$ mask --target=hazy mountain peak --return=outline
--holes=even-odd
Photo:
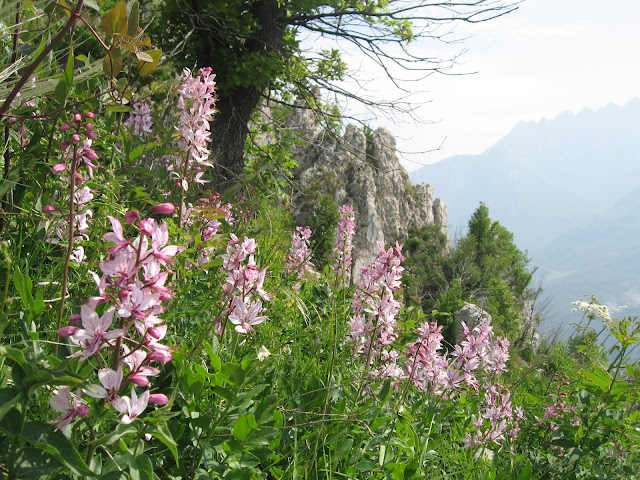
[[[518,246],[531,254],[533,265],[537,265],[536,258],[544,262],[553,278],[563,278],[574,283],[570,295],[596,294],[604,288],[601,283],[587,281],[594,278],[606,279],[612,286],[605,292],[615,302],[613,291],[627,292],[638,278],[629,276],[631,271],[640,272],[640,248],[636,247],[638,232],[629,227],[639,227],[635,197],[640,194],[640,98],[635,98],[622,106],[612,103],[596,110],[585,108],[576,114],[567,111],[551,119],[519,122],[507,135],[481,155],[467,155],[452,157],[412,172],[413,183],[425,182],[433,186],[448,204],[449,225],[453,232],[464,227],[481,200],[489,207],[491,216],[513,232]],[[617,284],[618,271],[626,283]],[[564,269],[562,275],[555,275],[554,268]],[[598,260],[586,270],[590,258]],[[621,208],[630,202],[633,208]]]

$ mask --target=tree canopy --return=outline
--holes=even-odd
[[[428,226],[416,231],[406,243],[407,291],[414,301],[418,301],[426,312],[436,311],[452,314],[462,307],[464,301],[475,302],[492,315],[496,328],[502,333],[517,339],[520,332],[525,304],[534,299],[536,292],[529,289],[532,278],[528,256],[514,244],[513,234],[498,222],[491,219],[488,207],[481,202],[469,221],[467,234],[457,242],[454,247],[449,247],[446,237],[434,226]],[[445,337],[452,341],[451,321],[445,321]]]
[[[382,108],[402,108],[399,103],[349,91],[338,83],[350,74],[339,48],[362,55],[375,64],[399,87],[398,69],[411,73],[411,79],[450,69],[455,60],[433,57],[412,46],[420,37],[446,41],[451,25],[457,22],[483,22],[505,14],[517,8],[517,2],[506,0],[424,0],[416,1],[394,0],[349,0],[334,2],[311,0],[257,0],[243,1],[211,0],[161,0],[147,2],[154,11],[156,20],[151,27],[153,36],[179,67],[210,66],[217,75],[218,113],[212,126],[218,180],[223,184],[231,182],[241,173],[244,165],[243,153],[250,117],[263,96],[288,104],[295,98],[305,99],[311,108],[317,108],[311,91],[314,86]],[[311,37],[303,45],[302,38],[306,35]]]

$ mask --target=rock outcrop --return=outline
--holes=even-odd
[[[302,142],[294,147],[293,154],[300,167],[296,171],[301,194],[312,189],[320,189],[332,194],[337,204],[351,204],[356,210],[356,234],[353,272],[360,272],[361,267],[371,262],[377,253],[376,243],[380,241],[386,244],[407,238],[410,229],[432,224],[438,225],[443,232],[447,234],[447,210],[445,201],[435,197],[433,188],[425,184],[413,186],[408,175],[396,156],[396,141],[392,134],[383,128],[379,128],[367,137],[362,129],[349,124],[342,136],[327,133],[317,128],[312,111],[298,109],[289,117],[288,128],[299,134]],[[299,211],[296,216],[303,219],[306,212]]]
[[[286,124],[275,129],[284,129],[299,140],[290,150],[299,166],[294,174],[299,185],[298,193],[294,195],[294,202],[299,208],[294,214],[299,225],[305,224],[310,213],[305,197],[310,191],[322,194],[329,193],[338,205],[349,204],[356,209],[356,232],[353,271],[357,276],[362,267],[371,262],[377,254],[377,242],[390,243],[407,238],[410,229],[432,224],[438,225],[443,233],[447,234],[447,207],[443,200],[435,197],[433,188],[428,184],[412,185],[408,174],[399,162],[396,153],[396,140],[390,132],[382,128],[365,133],[363,129],[352,125],[347,126],[343,135],[321,129],[312,110],[303,108],[294,108],[287,117]],[[258,136],[254,141],[263,145],[276,141],[274,133]],[[274,119],[270,108],[263,106],[261,122],[266,123]]]
[[[492,319],[491,315],[479,307],[477,305],[465,302],[462,308],[455,313],[454,320],[454,335],[456,344],[460,344],[461,341],[465,339],[464,330],[462,323],[466,325],[469,330],[473,330],[473,328],[485,320],[491,321]]]

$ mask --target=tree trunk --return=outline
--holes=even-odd
[[[263,84],[231,88],[220,92],[216,106],[218,111],[211,126],[212,134],[212,157],[215,166],[214,185],[219,191],[223,191],[237,182],[244,169],[244,148],[249,129],[248,125],[252,113],[260,100],[261,94],[269,85],[270,80],[266,79]],[[246,42],[244,46],[246,53],[268,56],[274,52],[279,52],[283,45],[286,28],[286,10],[278,5],[278,0],[259,0],[252,5],[250,11],[260,26]],[[216,52],[212,52],[213,59]]]

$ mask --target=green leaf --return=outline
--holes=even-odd
[[[360,472],[365,472],[373,470],[377,468],[377,465],[369,461],[361,461],[356,465],[356,469]]]
[[[90,444],[103,445],[109,445],[115,442],[124,436],[127,435],[136,433],[138,430],[134,424],[119,424],[114,431],[100,438],[90,442]]]
[[[280,430],[272,427],[263,427],[258,430],[251,433],[248,437],[244,439],[243,446],[246,448],[255,449],[259,447],[263,447],[268,445],[280,434]]]
[[[600,367],[594,366],[591,372],[585,372],[586,382],[598,387],[603,393],[609,390],[612,381],[607,371]]]
[[[8,347],[0,346],[0,359],[5,357],[11,360],[17,364],[25,373],[30,373],[34,371],[34,368],[32,364],[26,360],[23,351],[14,348]]]
[[[151,60],[139,61],[137,67],[141,76],[145,76],[154,73],[162,56],[162,49],[155,49],[144,52],[145,55],[151,58]]]
[[[252,431],[257,429],[258,425],[253,414],[247,414],[243,415],[236,420],[233,425],[233,435],[236,440],[241,441],[245,439]]]
[[[19,402],[23,393],[13,388],[4,388],[0,390],[0,421],[12,407]]]
[[[35,390],[43,386],[67,385],[71,387],[74,384],[78,386],[86,382],[84,378],[68,372],[62,371],[52,371],[48,369],[40,369],[27,376],[23,379],[22,386],[23,389],[27,389],[27,394],[30,398]]]
[[[389,463],[384,466],[384,469],[391,472],[391,480],[404,480],[404,473],[406,466],[405,464],[397,463]]]
[[[144,144],[137,147],[132,150],[129,154],[129,159],[132,161],[136,160],[139,157],[144,153],[152,149],[156,146],[160,145],[160,143],[158,142],[150,142],[145,144]]]
[[[225,461],[229,466],[234,469],[241,468],[254,467],[258,465],[260,461],[256,456],[248,452],[234,452],[227,457]],[[251,476],[246,476],[246,472],[247,471],[243,472],[244,476],[236,476],[235,478],[241,479],[245,479],[252,478]],[[225,475],[225,478],[232,478],[232,476]]]
[[[131,478],[131,480],[153,480],[153,467],[151,462],[148,456],[142,454],[135,457],[135,458],[131,455],[126,455],[126,459],[129,466],[129,470]]]
[[[517,478],[517,480],[530,480],[532,477],[532,466],[530,462],[527,462],[527,463]]]
[[[31,281],[28,275],[23,275],[19,267],[16,266],[13,277],[14,285],[20,296],[24,306],[25,310],[30,312],[32,307],[33,300],[31,290]]]
[[[110,50],[105,57],[103,67],[104,71],[109,77],[114,78],[121,72],[122,66],[122,56],[121,49],[118,47],[110,49]]]
[[[218,372],[222,369],[222,364],[219,356],[215,353],[211,344],[206,341],[203,342],[203,343],[208,353],[211,363],[212,368],[213,367],[214,371]]]
[[[337,452],[333,458],[337,463],[343,459],[348,455],[352,448],[354,442],[352,438],[347,438],[346,440],[338,442]]]
[[[217,386],[215,386],[210,388],[211,391],[222,398],[228,402],[230,402],[234,400],[235,396],[235,394],[229,390],[225,388]]]
[[[87,466],[79,453],[67,438],[59,431],[55,431],[52,426],[43,422],[30,422],[25,425],[22,435],[27,442],[33,447],[37,448],[53,456],[62,463],[74,474],[83,478],[96,476]]]
[[[159,440],[169,449],[173,456],[177,465],[179,465],[179,461],[177,449],[177,444],[173,438],[172,434],[168,427],[166,422],[160,422],[149,426],[145,432],[151,435]]]
[[[222,365],[220,374],[220,378],[224,381],[233,385],[241,386],[243,383],[246,375],[243,369],[238,364],[232,363],[226,363]]]
[[[94,10],[97,12],[100,12],[100,10],[99,6],[95,0],[85,0],[84,5],[85,6]]]
[[[53,456],[37,448],[23,447],[18,450],[15,462],[14,478],[23,480],[49,478],[44,476],[52,473],[56,470],[65,466]]]
[[[46,305],[44,301],[44,297],[42,292],[43,291],[38,289],[36,292],[36,296],[35,301],[33,305],[33,314],[38,315],[43,312],[46,307]]]
[[[140,51],[136,51],[135,54],[138,59],[139,60],[145,62],[152,62],[154,61],[153,57],[146,52]]]
[[[128,19],[128,23],[127,34],[131,37],[135,38],[137,34],[139,25],[139,5],[137,1],[133,1],[130,6],[130,11]]]
[[[73,48],[70,49],[69,53],[64,71],[57,84],[55,90],[55,96],[59,103],[62,104],[64,103],[69,92],[73,84],[74,62]]]
[[[124,105],[110,105],[106,107],[106,111],[109,112],[128,112],[132,110],[132,107]]]
[[[104,33],[110,35],[127,33],[128,30],[126,4],[122,1],[115,6],[103,20],[102,27]]]

